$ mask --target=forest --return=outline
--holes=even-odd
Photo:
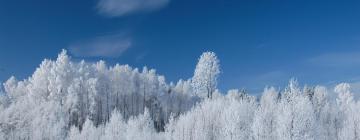
[[[232,89],[222,93],[217,87],[219,77],[221,73],[220,62],[214,52],[205,52],[200,56],[192,77],[174,83],[166,81],[165,77],[157,73],[155,69],[144,67],[140,69],[118,64],[109,67],[104,61],[93,62],[73,61],[64,49],[58,56],[56,60],[45,59],[29,78],[21,80],[11,77],[4,83],[0,91],[0,139],[9,140],[128,140],[360,140],[360,101],[356,100],[349,83],[340,83],[333,89],[318,85],[301,87],[295,79],[291,79],[286,87],[282,89],[271,87],[265,87],[261,95],[255,96],[243,89]],[[329,93],[336,93],[336,98],[330,98]]]

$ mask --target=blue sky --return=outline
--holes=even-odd
[[[234,88],[245,88],[253,92],[261,91],[266,85],[279,86],[283,87],[291,77],[296,77],[301,83],[329,85],[341,82],[347,82],[356,83],[360,81],[360,1],[284,0],[118,0],[63,0],[59,1],[39,0],[0,0],[0,81],[4,81],[13,74],[20,79],[29,77],[44,58],[50,58],[54,59],[63,48],[68,50],[70,55],[75,59],[84,59],[88,61],[105,60],[110,64],[118,63],[123,64],[129,64],[135,67],[146,66],[157,69],[158,73],[165,75],[168,81],[176,81],[181,78],[186,79],[192,76],[199,55],[205,51],[214,51],[218,56],[221,62],[222,70],[219,87],[223,90]]]

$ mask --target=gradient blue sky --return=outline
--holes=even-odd
[[[341,82],[360,82],[360,1],[306,0],[131,0],[30,0],[0,0],[0,81],[4,81],[13,74],[20,79],[29,77],[44,58],[54,59],[63,48],[69,50],[69,54],[75,59],[84,59],[90,61],[104,59],[110,64],[118,63],[123,64],[129,64],[135,67],[146,66],[157,69],[158,73],[165,75],[168,81],[176,81],[181,78],[186,79],[192,76],[198,57],[204,51],[214,51],[221,61],[222,69],[219,86],[222,91],[233,88],[245,88],[253,92],[261,91],[267,85],[284,86],[291,77],[296,77],[301,83],[329,85]]]

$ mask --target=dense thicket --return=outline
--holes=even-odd
[[[272,87],[265,88],[261,97],[255,97],[248,94],[243,90],[230,90],[226,93],[220,93],[216,88],[218,76],[220,72],[219,61],[214,53],[206,52],[200,58],[195,70],[193,77],[187,80],[180,80],[175,84],[167,83],[163,76],[156,74],[156,71],[145,67],[141,70],[124,65],[107,66],[104,61],[95,63],[75,62],[63,51],[56,60],[44,60],[30,78],[19,81],[13,76],[3,84],[3,92],[0,97],[0,139],[51,139],[90,140],[107,139],[142,140],[146,139],[181,140],[228,140],[326,140],[360,140],[360,101],[354,100],[349,84],[343,83],[336,86],[334,90],[339,96],[335,100],[329,99],[327,88],[320,86],[300,88],[295,80],[291,80],[285,90],[279,90]]]

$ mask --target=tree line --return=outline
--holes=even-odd
[[[329,92],[326,87],[318,86],[301,88],[295,80],[290,80],[289,84],[283,91],[272,87],[266,87],[260,97],[252,96],[243,90],[230,90],[226,93],[221,93],[217,88],[218,77],[220,73],[220,63],[215,53],[211,52],[206,52],[201,55],[196,66],[193,77],[173,83],[167,83],[164,76],[157,74],[156,70],[145,67],[141,69],[133,68],[128,65],[119,65],[109,66],[103,61],[93,63],[72,61],[64,49],[58,56],[56,60],[45,59],[35,71],[31,77],[20,81],[12,77],[3,84],[3,90],[0,96],[0,139],[55,139],[86,140],[111,139],[138,140],[148,139],[161,140],[215,140],[219,139],[234,140],[307,140],[360,140],[360,102],[354,99],[348,83],[342,83],[336,86],[334,90],[338,95],[335,101],[329,98]]]

